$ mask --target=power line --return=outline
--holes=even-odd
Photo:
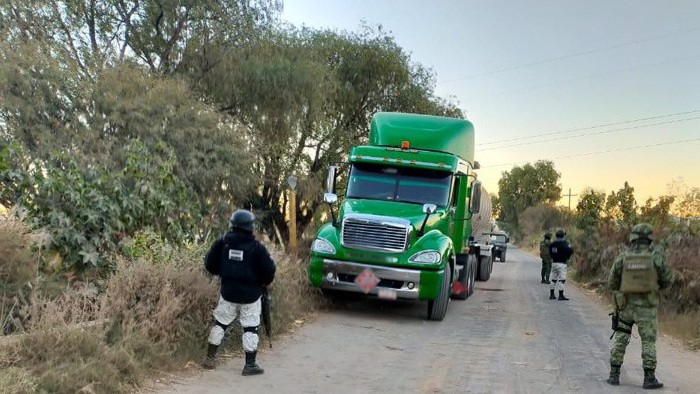
[[[679,140],[671,142],[653,144],[643,145],[632,147],[612,149],[612,150],[589,152],[585,153],[562,156],[546,159],[544,160],[555,160],[576,157],[587,156],[592,155],[609,153],[633,150],[652,147],[671,145],[690,142],[696,142],[700,141],[700,138],[695,138],[693,139]],[[528,161],[519,161],[521,162],[506,163],[489,166],[485,166],[481,167],[482,169],[499,167],[510,166],[523,163],[528,163]]]
[[[675,113],[635,119],[612,123],[602,124],[591,126],[577,128],[558,131],[544,133],[521,137],[498,140],[476,144],[476,146],[479,146],[495,144],[503,142],[509,142],[540,137],[561,134],[570,133],[578,131],[590,130],[600,128],[625,124],[634,123],[642,121],[651,120],[669,117],[691,114],[700,112],[700,109],[699,109]]]
[[[568,139],[595,135],[606,134],[622,131],[632,130],[636,129],[676,123],[700,119],[700,116],[697,117],[687,118],[649,124],[628,127],[609,130],[585,133],[576,135],[553,138],[545,140],[525,142],[523,143],[500,146],[483,149],[480,151],[485,151],[501,149],[535,144]]]
[[[491,75],[519,69],[547,63],[549,63],[574,57],[583,56],[594,53],[623,47],[652,41],[668,37],[692,32],[700,30],[700,27],[688,29],[649,37],[642,39],[631,41],[621,43],[606,47],[572,53],[551,58],[543,59],[518,65],[504,67],[493,70],[461,77],[454,78],[443,81],[445,82],[450,82],[460,80],[464,80]]]
[[[498,96],[513,93],[551,87],[571,83],[582,81],[582,80],[593,79],[609,75],[625,72],[633,71],[646,68],[662,66],[671,64],[675,64],[697,58],[699,56],[697,55],[696,55],[675,59],[649,64],[640,65],[607,71],[553,82],[542,84],[538,84],[521,87],[498,92],[491,93],[483,95],[472,96],[462,101],[467,102],[471,102],[488,97]]]

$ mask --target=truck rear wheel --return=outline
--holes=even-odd
[[[501,251],[500,260],[501,262],[505,262],[506,260],[506,253],[504,250],[502,253]]]
[[[446,269],[442,282],[439,295],[435,300],[428,301],[428,319],[436,321],[442,321],[446,313],[449,301],[450,274]]]
[[[488,281],[490,278],[492,266],[492,256],[481,256],[479,259],[478,280],[483,281]]]

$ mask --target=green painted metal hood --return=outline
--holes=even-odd
[[[379,112],[372,117],[369,138],[369,144],[375,146],[402,147],[402,141],[408,141],[411,149],[445,152],[455,155],[471,163],[474,163],[474,129],[472,124],[466,120],[439,116],[399,113]]]

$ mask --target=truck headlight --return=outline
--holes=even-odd
[[[429,250],[427,251],[422,251],[412,255],[409,259],[410,262],[419,263],[437,263],[441,261],[441,255],[438,251],[434,250]]]
[[[311,248],[312,251],[317,252],[328,254],[336,254],[336,249],[331,243],[324,239],[316,238],[313,242]]]

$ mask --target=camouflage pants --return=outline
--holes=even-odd
[[[547,280],[549,280],[552,266],[552,261],[550,260],[542,260],[542,266],[541,277]]]
[[[619,331],[615,332],[610,353],[610,365],[622,365],[624,358],[626,348],[629,343],[633,324],[637,324],[637,328],[642,344],[642,360],[644,369],[656,369],[656,363],[657,309],[654,307],[643,307],[632,305],[628,305],[624,310],[620,312],[619,321],[619,327],[630,332],[630,333]]]

